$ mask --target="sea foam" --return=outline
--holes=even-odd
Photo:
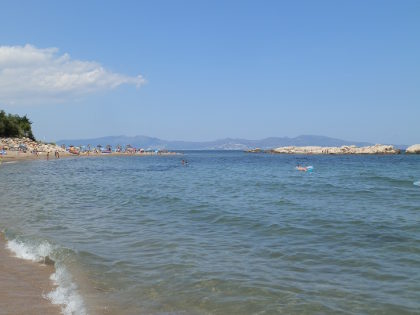
[[[54,250],[56,247],[45,241],[35,245],[25,243],[19,240],[8,240],[6,247],[10,250],[19,258],[36,262],[41,262],[47,257],[53,257],[55,261],[55,271],[50,278],[56,286],[56,287],[53,291],[43,295],[47,299],[51,301],[51,303],[62,306],[62,313],[65,315],[86,315],[87,313],[83,300],[78,291],[77,285],[73,282],[72,277],[65,266],[54,256]]]
[[[57,285],[56,289],[45,295],[53,304],[63,305],[62,310],[65,315],[85,315],[87,314],[82,297],[79,295],[77,285],[73,282],[70,274],[65,267],[61,266],[56,266],[56,270],[54,274],[51,275],[50,279]]]
[[[29,260],[36,262],[43,260],[46,256],[50,256],[53,249],[52,245],[45,241],[36,246],[32,246],[16,240],[9,240],[7,243],[7,248],[13,252],[15,256],[22,259]]]

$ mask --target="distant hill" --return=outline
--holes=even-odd
[[[182,141],[169,141],[147,136],[136,136],[132,137],[124,136],[113,136],[90,139],[74,139],[57,141],[57,144],[76,145],[74,146],[90,145],[94,147],[98,145],[110,145],[114,147],[118,145],[124,146],[129,144],[134,147],[148,149],[188,150],[244,150],[256,148],[269,149],[284,146],[335,146],[350,145],[363,146],[372,145],[371,143],[363,142],[350,141],[322,136],[310,135],[302,135],[294,138],[284,137],[272,137],[259,140],[236,139],[228,138],[211,141],[200,142]]]

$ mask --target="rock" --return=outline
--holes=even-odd
[[[420,154],[420,144],[415,144],[411,146],[406,149],[406,153],[411,154]]]
[[[309,146],[299,147],[291,146],[277,148],[271,151],[274,153],[287,154],[343,154],[399,154],[400,150],[396,149],[390,145],[383,145],[377,144],[373,146],[359,147],[353,146],[331,147]]]
[[[44,258],[39,261],[39,263],[43,264],[48,265],[54,266],[55,265],[55,261],[48,256],[45,256]]]
[[[263,151],[259,148],[255,148],[255,149],[248,150],[245,152],[252,153],[260,153]]]
[[[23,151],[26,150],[31,152],[35,150],[39,152],[49,152],[47,151],[54,152],[56,151],[61,152],[65,152],[65,149],[61,148],[61,147],[54,144],[50,144],[39,142],[34,141],[28,138],[0,138],[0,149],[3,148],[7,150]]]

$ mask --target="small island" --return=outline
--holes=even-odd
[[[333,147],[311,146],[293,146],[281,147],[269,150],[262,150],[258,148],[252,150],[246,151],[252,153],[259,153],[261,152],[277,154],[302,154],[325,155],[329,154],[334,155],[366,154],[388,155],[393,154],[400,154],[402,150],[396,149],[393,145],[389,145],[375,144],[377,145],[370,146],[358,147],[354,145],[349,146]]]

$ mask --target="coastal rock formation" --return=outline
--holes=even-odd
[[[282,147],[271,150],[272,153],[289,154],[399,154],[400,150],[396,149],[390,145],[383,145],[377,144],[373,146],[358,147],[354,146],[328,147],[312,146],[306,146],[300,147],[294,146]]]
[[[34,152],[32,151],[41,152],[56,152],[54,151],[62,152],[66,152],[65,149],[55,144],[51,144],[40,142],[34,141],[28,138],[22,137],[24,138],[0,138],[0,150],[15,151],[23,151]]]
[[[260,148],[256,148],[254,149],[248,150],[245,152],[254,153],[259,153],[263,152]]]
[[[420,144],[415,144],[411,146],[406,149],[406,153],[413,154],[420,154]]]

